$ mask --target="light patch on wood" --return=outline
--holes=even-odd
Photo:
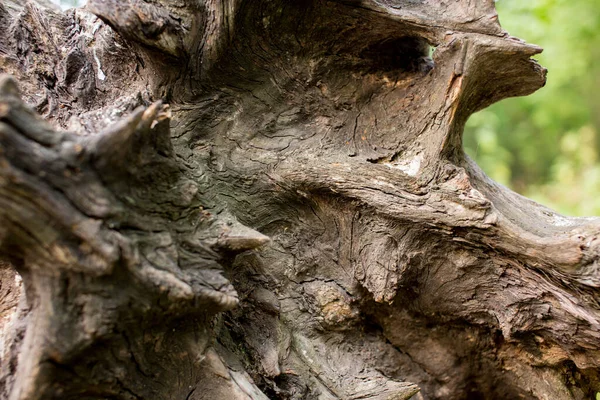
[[[95,60],[97,64],[98,72],[98,79],[102,81],[106,80],[106,76],[103,72],[101,68],[101,64],[96,52],[96,50],[94,47],[93,51],[93,55]]]
[[[422,155],[418,154],[411,158],[401,160],[397,162],[388,162],[382,163],[391,168],[398,169],[410,176],[416,176],[420,169],[423,159]]]

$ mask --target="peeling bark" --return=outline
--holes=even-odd
[[[590,399],[600,390],[599,219],[563,217],[491,181],[462,151],[462,128],[471,114],[504,98],[530,94],[545,84],[545,70],[530,58],[542,50],[510,36],[501,28],[491,0],[438,2],[404,0],[202,1],[90,0],[84,8],[62,12],[44,1],[21,3],[3,0],[0,8],[0,96],[0,397],[12,400],[55,399],[435,399],[517,398]]]

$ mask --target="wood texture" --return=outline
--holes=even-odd
[[[502,31],[492,1],[336,0],[271,1],[225,0],[189,1],[89,0],[86,7],[63,12],[42,1],[24,3],[2,0],[0,9],[0,92],[0,398],[15,400],[54,399],[411,399],[590,399],[600,391],[599,219],[563,217],[489,180],[462,150],[462,130],[470,114],[504,98],[530,94],[544,85],[547,71],[530,58],[542,51]]]

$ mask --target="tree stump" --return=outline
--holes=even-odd
[[[542,50],[511,36],[501,28],[492,0],[439,2],[420,0],[90,0],[85,7],[63,12],[44,0],[28,2],[0,1],[0,117],[0,398],[12,400],[61,399],[341,399],[591,399],[600,391],[599,219],[564,217],[491,181],[462,151],[462,132],[469,115],[503,98],[530,94],[544,85],[546,71],[531,58]]]

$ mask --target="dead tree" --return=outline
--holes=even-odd
[[[425,1],[421,0],[92,0],[83,8],[62,12],[46,2],[1,0],[0,9],[0,123],[0,277],[1,397],[10,400],[59,399],[408,399],[591,399],[600,389],[599,219],[563,217],[489,180],[462,151],[462,130],[469,115],[501,99],[529,94],[545,84],[545,70],[530,58],[542,50],[510,36],[501,29],[492,0]]]

